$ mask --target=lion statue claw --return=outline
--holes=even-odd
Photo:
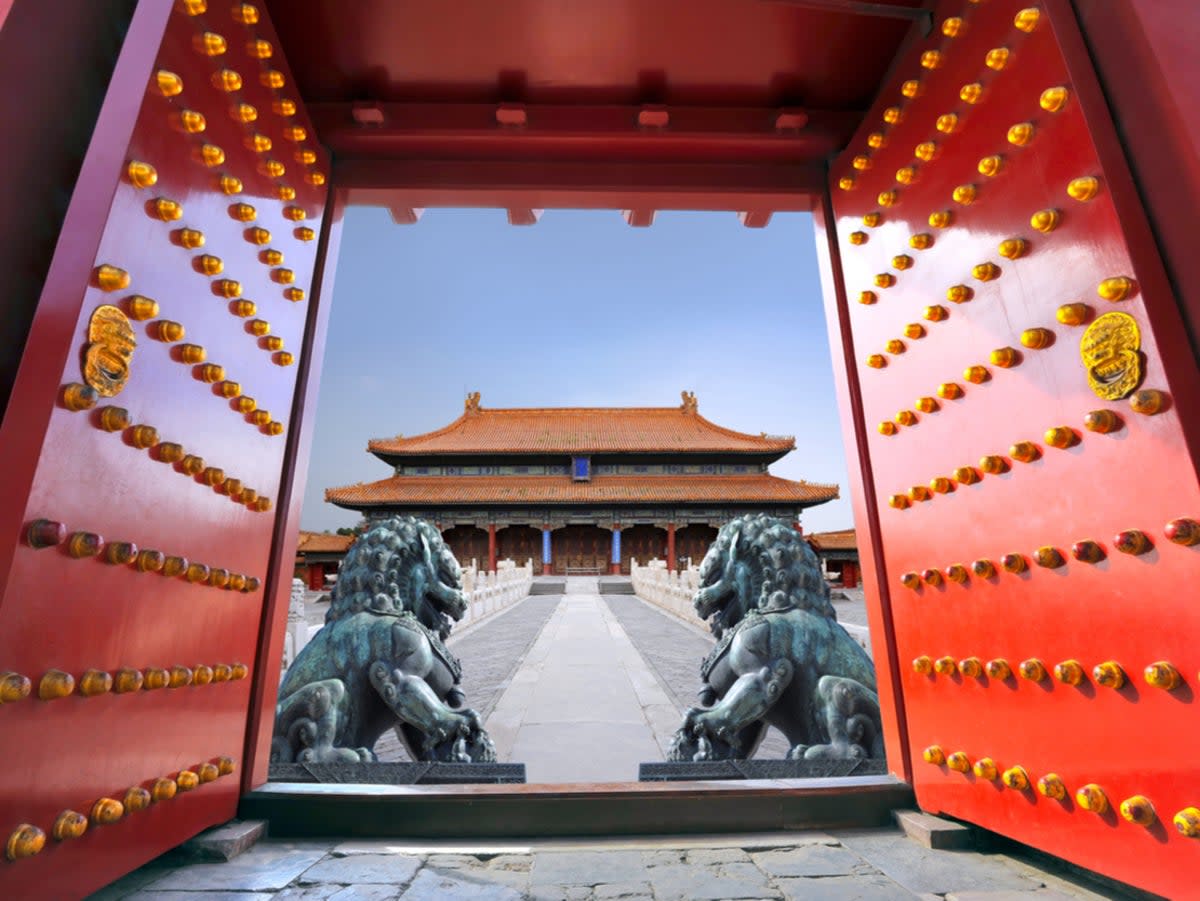
[[[323,627],[294,660],[281,685],[271,752],[271,761],[320,763],[375,761],[374,744],[387,728],[394,728],[415,761],[494,762],[496,751],[476,712],[462,707],[465,697],[460,686],[461,666],[442,641],[466,609],[459,565],[435,528],[414,517],[395,517],[377,522],[353,544],[346,556]]]
[[[788,759],[841,758],[884,758],[875,669],[868,655],[837,622],[815,553],[787,522],[764,515],[746,515],[724,525],[700,566],[700,587],[692,600],[699,617],[707,619],[719,642],[702,665],[701,707],[690,707],[674,737],[668,759],[678,761],[745,759],[752,756],[770,725],[779,728],[792,746]]]

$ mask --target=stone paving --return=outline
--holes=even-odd
[[[1075,880],[1006,854],[928,850],[890,829],[639,839],[416,843],[391,840],[265,841],[229,863],[182,864],[167,854],[92,896],[91,901],[380,901],[711,901],[826,899],[957,901],[1058,901],[1125,897],[1118,894],[1098,894]]]
[[[448,644],[464,663],[463,685],[469,706],[478,711],[497,741],[500,761],[527,762],[529,781],[603,781],[635,779],[637,762],[662,760],[685,709],[695,704],[700,682],[699,665],[714,644],[711,634],[672,616],[633,595],[598,595],[596,578],[572,578],[569,590],[574,603],[590,596],[607,610],[587,619],[582,609],[571,611],[576,622],[557,625],[568,597],[560,595],[531,596],[493,617],[451,634]],[[572,665],[572,653],[588,655],[593,665],[631,644],[640,660],[627,656],[623,666],[611,671],[641,708],[639,714],[627,705],[605,724],[593,713],[565,710],[568,684],[597,691],[600,703],[617,713],[614,693],[592,680],[570,679],[587,671]],[[593,628],[594,640],[582,639],[577,653],[560,646],[554,657],[559,664],[542,689],[538,709],[530,711],[529,683],[542,675],[556,635]],[[840,621],[865,625],[865,611],[861,588],[835,603]],[[759,759],[783,759],[790,745],[779,731],[771,728],[755,755]],[[388,731],[374,749],[382,761],[405,761],[411,758],[394,733]],[[318,592],[310,592],[305,602],[309,625],[322,625],[327,607]],[[573,746],[593,749],[587,770],[571,764]],[[514,754],[514,730],[525,724],[526,736]],[[536,647],[538,658],[518,673]],[[497,704],[509,692],[507,705],[496,714]],[[562,698],[551,700],[548,692],[558,688]]]
[[[639,762],[663,759],[670,737],[679,721],[679,711],[598,593],[597,578],[568,578],[566,592],[485,724],[496,745],[499,760],[525,763],[529,783],[636,781]]]

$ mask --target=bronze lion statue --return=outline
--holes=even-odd
[[[376,522],[353,543],[343,563],[324,626],[294,660],[281,685],[271,755],[272,761],[309,763],[375,761],[374,745],[386,729],[394,727],[415,761],[495,762],[495,748],[474,710],[460,709],[465,699],[460,687],[461,665],[443,643],[454,621],[462,618],[466,608],[459,565],[435,528],[414,517],[395,517]]]
[[[689,709],[674,737],[669,758],[675,762],[751,758],[770,725],[779,728],[792,746],[788,758],[884,758],[875,671],[869,656],[837,622],[816,554],[789,523],[764,515],[746,515],[724,525],[700,566],[700,587],[692,600],[699,617],[708,620],[718,643],[702,665],[701,706]]]

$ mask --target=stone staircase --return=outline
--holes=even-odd
[[[602,595],[634,595],[636,594],[631,577],[615,576],[603,577],[599,580],[599,593]]]
[[[561,595],[566,593],[566,578],[559,578],[535,577],[532,582],[532,584],[529,595]]]

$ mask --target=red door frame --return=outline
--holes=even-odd
[[[241,791],[246,792],[266,782],[278,691],[278,661],[282,659],[291,589],[291,567],[287,564],[295,559],[299,539],[301,510],[307,483],[320,382],[345,210],[345,191],[332,188],[322,222],[304,340],[299,356],[296,388],[284,456],[283,471],[269,565],[249,712]]]

